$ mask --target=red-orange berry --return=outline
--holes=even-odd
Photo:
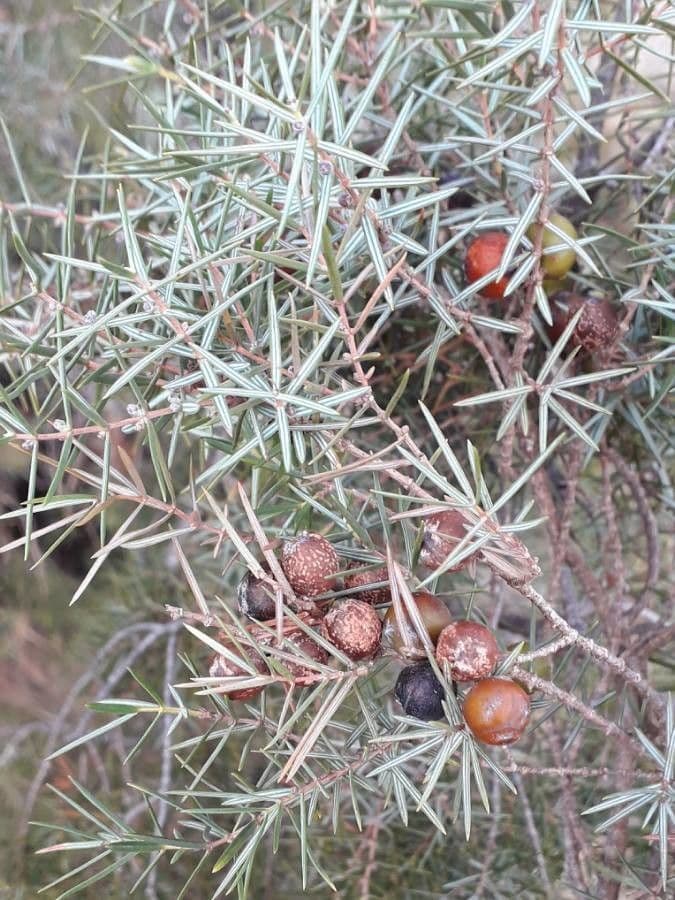
[[[467,248],[465,259],[465,273],[469,283],[474,283],[499,267],[505,250],[509,240],[509,235],[503,232],[491,231],[480,235],[473,240]],[[495,281],[489,283],[480,290],[481,295],[489,299],[496,300],[503,300],[508,281],[508,277],[503,277]]]
[[[439,637],[436,647],[436,659],[442,672],[444,664],[448,664],[450,675],[453,680],[462,682],[476,680],[486,677],[491,673],[498,659],[499,651],[495,638],[488,628],[478,623],[466,620],[461,620],[450,624],[444,628]]]
[[[478,740],[489,745],[501,745],[513,743],[521,737],[529,720],[530,708],[529,697],[523,688],[514,681],[503,678],[486,678],[473,686],[464,700],[463,713],[467,725]]]

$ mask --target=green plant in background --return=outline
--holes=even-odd
[[[88,86],[123,91],[126,119],[111,126],[101,152],[84,137],[72,161],[64,206],[40,202],[5,122],[13,185],[0,210],[3,383],[0,393],[2,441],[25,459],[25,496],[2,519],[21,530],[4,544],[37,564],[69,550],[87,562],[72,591],[71,606],[118,606],[119,578],[150,599],[113,627],[51,720],[20,819],[18,850],[40,846],[39,878],[51,897],[140,890],[150,897],[295,896],[304,891],[345,896],[669,896],[673,887],[675,733],[670,698],[674,625],[667,562],[672,556],[672,284],[672,4],[579,1],[247,4],[158,0],[89,10],[94,32],[85,57]],[[41,802],[41,831],[26,824],[47,780],[57,799]],[[13,754],[36,721],[28,708],[11,745]],[[457,639],[456,621],[486,644],[478,652]]]

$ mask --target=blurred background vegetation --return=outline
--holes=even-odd
[[[31,571],[37,557],[23,561],[21,551],[0,555],[0,803],[5,813],[0,818],[0,897],[32,898],[54,869],[52,859],[42,863],[33,853],[35,833],[31,831],[24,847],[22,834],[28,813],[27,796],[43,754],[46,733],[69,691],[110,635],[131,621],[154,615],[143,584],[111,566],[102,574],[96,601],[69,608],[69,599],[88,565],[89,554],[79,538],[65,543],[55,555]],[[99,115],[122,123],[121,88],[98,90],[92,99],[83,93],[89,72],[84,71],[80,56],[91,49],[92,19],[75,10],[72,0],[4,0],[0,5],[0,112],[9,132],[33,201],[50,206],[61,202],[68,188],[63,174],[70,170],[84,129],[88,129],[91,150],[102,144],[105,132]],[[5,446],[0,449],[0,511],[14,510],[26,494],[25,459]],[[17,197],[18,187],[7,142],[0,136],[0,200]],[[64,764],[50,767],[47,780],[63,786],[69,773]],[[8,521],[0,523],[0,541],[3,545],[21,535]],[[41,819],[51,798],[43,791],[29,817]],[[75,713],[80,716],[84,699],[96,692],[91,686],[77,702]],[[99,6],[85,1],[83,8]],[[97,896],[109,896],[98,887]]]

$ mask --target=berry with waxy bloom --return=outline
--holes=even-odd
[[[282,550],[281,564],[284,572],[293,590],[301,596],[311,598],[334,589],[335,583],[334,577],[340,569],[339,557],[330,542],[320,534],[304,532],[295,538],[284,542]]]
[[[351,660],[360,660],[370,658],[376,653],[380,645],[382,625],[376,610],[370,604],[351,598],[336,602],[324,618],[323,629],[329,640]]]
[[[457,545],[466,535],[467,531],[465,518],[459,510],[448,509],[426,517],[423,522],[424,530],[423,540],[420,555],[420,562],[425,566],[431,569],[436,569],[441,566],[455,549]],[[473,553],[462,559],[445,571],[453,573],[464,569],[477,554]]]
[[[284,659],[282,662],[296,681],[303,681],[317,675],[317,670],[303,663],[301,654],[324,665],[328,660],[328,653],[323,647],[304,632],[300,631],[288,636],[288,641],[292,646],[288,652],[299,650],[298,661],[294,662]]]
[[[579,309],[583,310],[571,336],[570,343],[580,345],[589,352],[610,347],[617,339],[619,332],[619,318],[612,303],[606,297],[586,297],[571,293],[560,293],[551,305],[553,323],[549,330],[550,339],[556,342],[571,319]]]
[[[496,641],[491,631],[481,624],[467,620],[460,620],[447,625],[440,634],[436,647],[436,659],[441,670],[447,664],[451,678],[460,682],[476,680],[486,677],[491,673],[498,659],[499,651]]]
[[[374,587],[370,588],[367,586],[390,580],[386,566],[375,569],[347,574],[344,581],[346,589],[354,590],[357,599],[372,604],[380,604],[389,602],[391,598],[389,587]],[[361,563],[353,560],[350,564],[350,569],[357,569],[362,567]]]

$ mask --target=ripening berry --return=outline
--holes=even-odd
[[[395,697],[402,707],[407,715],[426,721],[435,720],[443,718],[442,702],[444,695],[443,687],[436,677],[431,665],[427,662],[421,662],[404,668],[399,674],[395,688]]]
[[[439,637],[436,647],[436,659],[442,672],[444,664],[448,664],[450,676],[453,680],[462,682],[476,680],[486,677],[491,673],[498,659],[499,651],[496,641],[491,631],[481,624],[466,620],[461,620],[450,624],[444,628]]]
[[[541,255],[541,267],[546,275],[555,279],[563,278],[576,262],[576,253],[572,248],[565,246],[564,248],[549,254]],[[574,241],[577,237],[576,229],[566,217],[556,213],[551,213],[548,218],[549,222],[562,231]],[[564,240],[545,224],[542,242],[542,249],[545,250],[550,247],[564,245]],[[542,224],[534,223],[527,229],[527,237],[534,243]]]
[[[262,579],[255,577],[251,572],[247,572],[239,584],[237,594],[239,612],[246,617],[260,621],[267,621],[275,618],[275,598],[271,587]]]
[[[328,639],[351,660],[358,660],[370,658],[376,653],[380,645],[382,625],[376,610],[369,604],[359,600],[350,598],[334,604],[325,617],[322,625]]]
[[[403,609],[404,630],[400,630],[393,606],[387,612],[384,619],[382,637],[384,646],[394,651],[399,655],[408,658],[417,658],[425,656],[424,646],[413,624]],[[443,630],[451,621],[451,615],[446,605],[440,598],[425,591],[421,591],[411,594],[430,639],[434,645]]]
[[[529,720],[530,706],[529,697],[522,687],[512,680],[501,678],[486,678],[473,686],[464,700],[463,712],[466,723],[476,738],[481,742],[492,745],[501,745],[513,743],[521,737]]]
[[[307,634],[303,632],[298,632],[288,636],[287,640],[292,646],[288,652],[292,652],[296,649],[303,655],[324,665],[328,660],[328,652]],[[299,662],[291,662],[285,659],[281,661],[296,681],[302,681],[318,674],[317,670],[303,664],[299,655]]]
[[[552,344],[556,343],[563,333],[568,323],[571,316],[570,311],[570,300],[573,295],[566,292],[556,293],[556,299],[550,303],[551,316],[552,321],[551,325],[545,324],[546,331]],[[569,343],[574,342],[572,337]]]
[[[209,661],[209,678],[228,678],[239,677],[246,679],[253,677],[249,672],[234,663],[222,654],[214,654]],[[242,657],[242,652],[233,644],[222,639],[224,636],[218,636],[222,644],[236,656],[246,659],[260,674],[269,674],[264,661],[260,655],[253,650],[249,650],[246,657]],[[245,700],[253,698],[262,692],[263,686],[257,686],[240,689],[231,689],[225,692],[230,699],[237,700]]]
[[[469,283],[474,283],[499,267],[505,250],[509,240],[509,235],[503,232],[491,231],[480,235],[471,242],[467,248],[465,259],[465,273]],[[489,283],[480,290],[481,295],[489,299],[496,300],[503,299],[508,282],[507,276]]]
[[[376,569],[348,574],[345,578],[344,584],[346,589],[354,590],[356,598],[365,602],[375,605],[390,602],[391,597],[389,587],[367,589],[366,586],[380,582],[388,582],[389,578],[387,568],[381,567]],[[350,569],[360,568],[363,564],[357,561],[352,561],[349,566]]]
[[[566,277],[560,279],[544,278],[542,282],[542,286],[545,293],[548,298],[551,298],[560,293],[569,290],[572,283],[570,278]]]
[[[330,542],[318,534],[304,532],[296,538],[283,543],[281,563],[284,572],[293,590],[299,595],[310,598],[334,589],[334,576],[340,569],[340,562],[337,554]]]
[[[455,549],[457,545],[467,534],[466,520],[460,511],[448,509],[431,515],[423,519],[424,535],[420,555],[420,562],[425,566],[434,570],[440,567]],[[473,553],[461,560],[445,571],[449,572],[458,572],[466,567],[477,554]]]
[[[551,307],[553,323],[549,330],[551,340],[556,341],[563,332],[569,321],[579,309],[584,309],[571,337],[571,343],[580,345],[589,352],[611,347],[617,339],[619,332],[619,320],[614,307],[607,298],[586,297],[570,293],[564,293],[557,296]]]

